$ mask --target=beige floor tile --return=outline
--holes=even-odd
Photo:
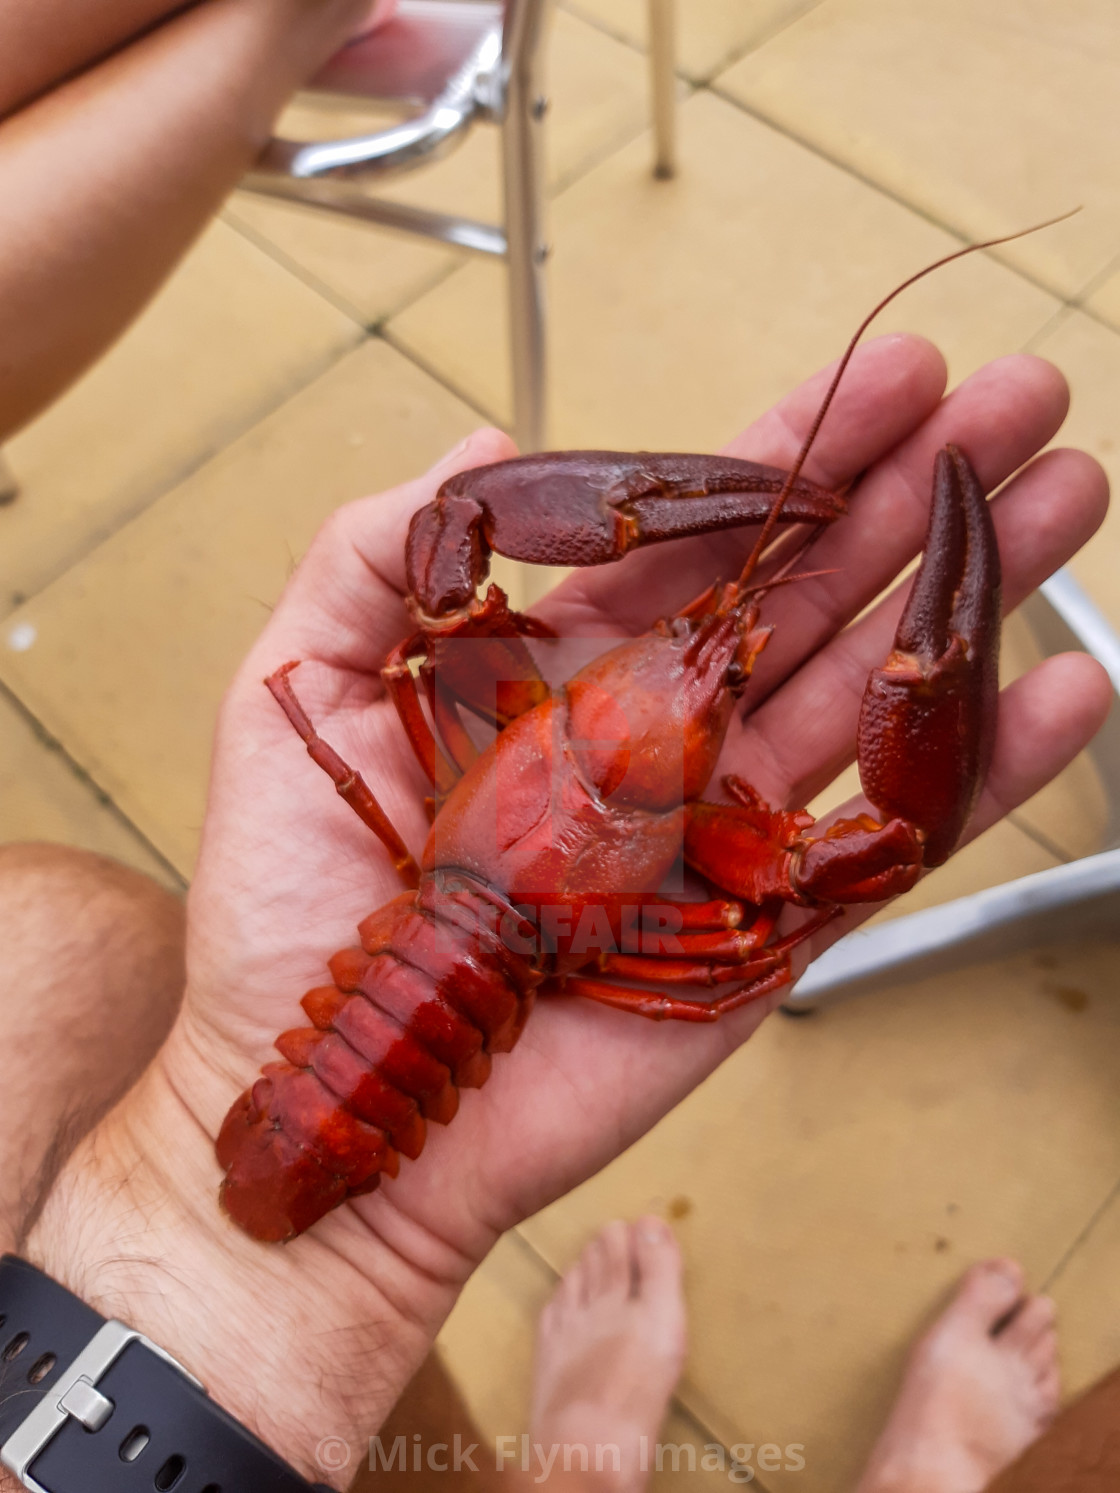
[[[1107,276],[1095,292],[1084,301],[1085,307],[1113,328],[1120,331],[1120,273],[1115,273]]]
[[[1075,1395],[1120,1363],[1120,1195],[1115,1189],[1088,1231],[1047,1288],[1058,1304],[1059,1339],[1065,1395]]]
[[[0,676],[179,871],[189,875],[202,817],[212,726],[221,693],[317,526],[336,505],[418,474],[477,423],[470,411],[386,345],[373,341],[352,353],[116,535],[14,616],[8,627],[34,627],[35,644],[20,653],[0,647]]]
[[[1110,264],[1120,249],[1120,194],[1113,147],[1120,124],[1120,37],[1111,0],[1072,0],[1059,8],[1031,0],[984,6],[969,0],[828,0],[720,76],[717,86],[773,122],[970,239],[995,237],[1082,205],[1084,212],[1073,221],[998,251],[1006,262],[1022,266],[1058,294],[1073,295]]]
[[[591,1182],[526,1225],[525,1234],[554,1268],[566,1267],[590,1231],[607,1217],[652,1209],[674,1218],[684,1246],[693,1347],[681,1399],[725,1441],[805,1443],[806,1470],[763,1479],[780,1493],[828,1493],[850,1486],[890,1401],[906,1346],[968,1262],[1000,1251],[1019,1256],[1036,1285],[1053,1270],[1120,1176],[1120,1130],[1115,1076],[1120,1058],[1120,1009],[1115,1000],[1116,948],[1103,946],[1047,952],[856,1000],[800,1020],[773,1018],[749,1044],[644,1140]]]
[[[649,142],[645,136],[617,152],[560,196],[553,209],[554,258],[550,285],[554,445],[711,450],[800,378],[839,352],[864,313],[905,275],[953,246],[947,235],[876,191],[711,94],[700,92],[681,109],[682,171],[674,182],[653,182],[647,172]],[[977,257],[922,283],[883,315],[881,330],[908,328],[932,335],[946,349],[957,377],[988,358],[1018,347],[1052,317],[1056,302],[1001,266]],[[389,322],[389,334],[485,409],[509,416],[508,366],[491,328],[505,325],[500,268],[478,261],[464,267]]]
[[[21,483],[21,497],[0,510],[0,615],[20,598],[36,592],[175,481],[325,367],[361,336],[358,326],[227,226],[213,225],[145,315],[104,360],[46,414],[9,444],[6,452]]]
[[[695,81],[707,80],[747,49],[758,45],[802,14],[820,0],[765,0],[747,5],[740,0],[687,0],[676,6],[676,33],[677,65],[682,72]],[[644,48],[648,43],[648,0],[566,0],[567,8],[594,20],[609,32]]]
[[[482,1436],[479,1467],[487,1456],[495,1467],[498,1437],[519,1438],[527,1431],[536,1322],[555,1285],[556,1276],[525,1242],[513,1234],[505,1236],[470,1282],[440,1334],[437,1348],[459,1387]],[[695,1487],[714,1489],[728,1482],[726,1471],[718,1471],[719,1454],[726,1452],[693,1418],[673,1409],[661,1433],[662,1445],[683,1447],[674,1472],[674,1453],[665,1451],[658,1472],[655,1445],[650,1448],[652,1487],[660,1493],[684,1493]],[[520,1439],[503,1443],[518,1459],[504,1464],[508,1470],[519,1466],[523,1449]],[[527,1454],[531,1476],[538,1476],[542,1464],[529,1443]],[[716,1465],[705,1472],[703,1464],[706,1448]]]
[[[1085,449],[1102,463],[1108,473],[1114,495],[1120,491],[1120,437],[1116,415],[1120,381],[1120,335],[1080,312],[1074,312],[1032,344],[1032,350],[1056,363],[1070,382],[1072,399],[1070,414],[1057,443]],[[1119,632],[1120,628],[1120,504],[1115,501],[1102,529],[1073,561],[1070,569]]]
[[[462,256],[424,240],[266,201],[241,192],[230,205],[229,220],[267,242],[370,325],[399,309],[440,279]],[[548,122],[549,179],[555,187],[571,180],[645,126],[650,111],[645,61],[630,49],[573,15],[558,13],[549,47],[549,84],[552,106]],[[482,125],[452,157],[387,184],[378,195],[443,211],[498,222],[501,214],[501,183],[498,131]],[[331,101],[316,103],[304,100],[288,111],[279,130],[291,139],[341,138],[383,127],[386,120]],[[503,341],[497,345],[499,356],[507,356]]]
[[[0,843],[39,840],[81,847],[123,861],[175,888],[178,879],[114,810],[95,786],[77,772],[53,741],[45,737],[9,700],[0,695]]]

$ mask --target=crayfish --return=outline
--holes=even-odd
[[[727,457],[589,452],[532,455],[454,475],[412,520],[405,556],[416,632],[389,656],[381,675],[433,790],[431,833],[418,865],[363,778],[320,738],[294,692],[287,663],[265,681],[316,762],[387,850],[408,890],[359,925],[359,943],[329,960],[331,981],[302,997],[310,1023],[276,1039],[280,1057],[232,1107],[218,1139],[225,1209],[258,1240],[288,1240],[347,1199],[371,1191],[423,1148],[427,1123],[452,1120],[463,1088],[484,1084],[494,1055],[513,1048],[537,996],[577,996],[654,1019],[710,1022],[790,982],[792,950],[850,903],[879,902],[913,887],[923,869],[944,862],[957,844],[983,784],[994,740],[1000,615],[998,548],[984,493],[964,453],[948,446],[936,458],[930,521],[920,566],[888,660],[867,681],[856,744],[864,791],[875,812],[817,829],[810,813],[770,807],[745,780],[725,778],[725,802],[705,799],[727,729],[770,632],[761,618],[768,589],[798,579],[791,571],[818,528],[844,515],[845,499],[800,477],[800,467],[863,326],[859,328],[791,473]],[[549,629],[513,610],[496,584],[480,595],[492,551],[523,561],[572,565],[608,564],[636,546],[748,524],[763,526],[742,574],[710,588],[679,612],[550,684],[537,658]],[[760,581],[758,566],[780,522],[810,525],[810,539]],[[665,887],[681,862],[708,890],[697,898]],[[778,937],[779,914],[790,903],[808,910],[799,927]]]

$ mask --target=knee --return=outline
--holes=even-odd
[[[103,895],[110,899],[142,906],[147,911],[178,909],[181,917],[181,901],[146,875],[122,863],[91,851],[64,845],[42,842],[14,842],[0,845],[0,887],[4,894],[0,907],[8,905],[8,897],[38,896],[48,889],[58,896],[69,899]]]
[[[114,965],[145,966],[165,971],[165,979],[181,989],[186,917],[181,900],[139,871],[91,851],[45,843],[0,844],[0,951],[23,950],[31,958],[49,956],[63,964],[91,953],[107,971]]]

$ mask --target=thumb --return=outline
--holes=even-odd
[[[319,531],[286,588],[271,619],[245,663],[243,674],[256,678],[290,659],[314,659],[341,669],[377,674],[388,651],[408,633],[411,623],[406,609],[405,542],[413,513],[434,498],[441,484],[457,472],[516,456],[515,444],[500,429],[484,428],[474,432],[423,475],[384,493],[361,499],[337,509]]]

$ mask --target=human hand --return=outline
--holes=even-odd
[[[282,1422],[261,1424],[259,1397],[219,1370],[215,1390],[298,1465],[313,1466],[311,1449],[323,1433],[368,1434],[416,1366],[462,1283],[499,1233],[597,1170],[650,1126],[751,1033],[780,997],[763,1000],[710,1027],[657,1026],[575,1000],[542,1000],[514,1054],[498,1060],[486,1089],[466,1095],[455,1123],[431,1134],[424,1155],[374,1195],[353,1201],[283,1251],[251,1244],[218,1214],[212,1143],[230,1100],[252,1080],[276,1033],[296,1022],[299,994],[322,981],[325,956],[354,940],[355,923],[400,890],[382,850],[316,771],[259,680],[290,657],[307,660],[296,677],[301,699],[323,737],[368,776],[385,808],[414,850],[425,838],[424,781],[376,676],[382,658],[410,627],[402,602],[404,538],[411,515],[452,471],[513,454],[501,435],[484,431],[422,480],[339,511],[316,541],[230,691],[221,715],[204,843],[192,896],[188,994],[182,1018],[156,1069],[99,1141],[106,1176],[127,1156],[146,1157],[143,1248],[151,1255],[154,1232],[181,1274],[181,1221],[206,1279],[218,1274],[217,1307],[196,1315],[184,1350],[181,1321],[144,1322],[151,1334],[186,1353],[204,1379],[209,1361],[222,1364],[231,1324],[282,1383],[294,1341],[301,1342],[299,1383],[285,1383]],[[1065,415],[1065,384],[1039,359],[1002,359],[941,402],[944,369],[935,350],[915,339],[883,338],[857,354],[806,473],[834,487],[865,471],[849,517],[818,542],[812,564],[838,573],[772,594],[765,619],[778,625],[745,697],[753,712],[729,734],[723,769],[742,772],[774,803],[803,804],[850,760],[862,682],[888,652],[900,598],[889,598],[844,634],[839,633],[915,554],[924,532],[934,451],[949,438],[963,446],[989,489],[1036,453]],[[1074,655],[1046,663],[1005,692],[994,764],[969,834],[977,833],[1058,773],[1092,734],[1108,705],[1108,683],[1093,661]],[[538,609],[559,631],[619,635],[642,630],[744,557],[753,535],[748,530],[649,550],[567,581]],[[1105,511],[1104,479],[1090,458],[1071,452],[1040,456],[995,502],[1008,605],[1013,605],[1089,537]],[[733,454],[789,465],[824,389],[820,375],[732,444]]]

